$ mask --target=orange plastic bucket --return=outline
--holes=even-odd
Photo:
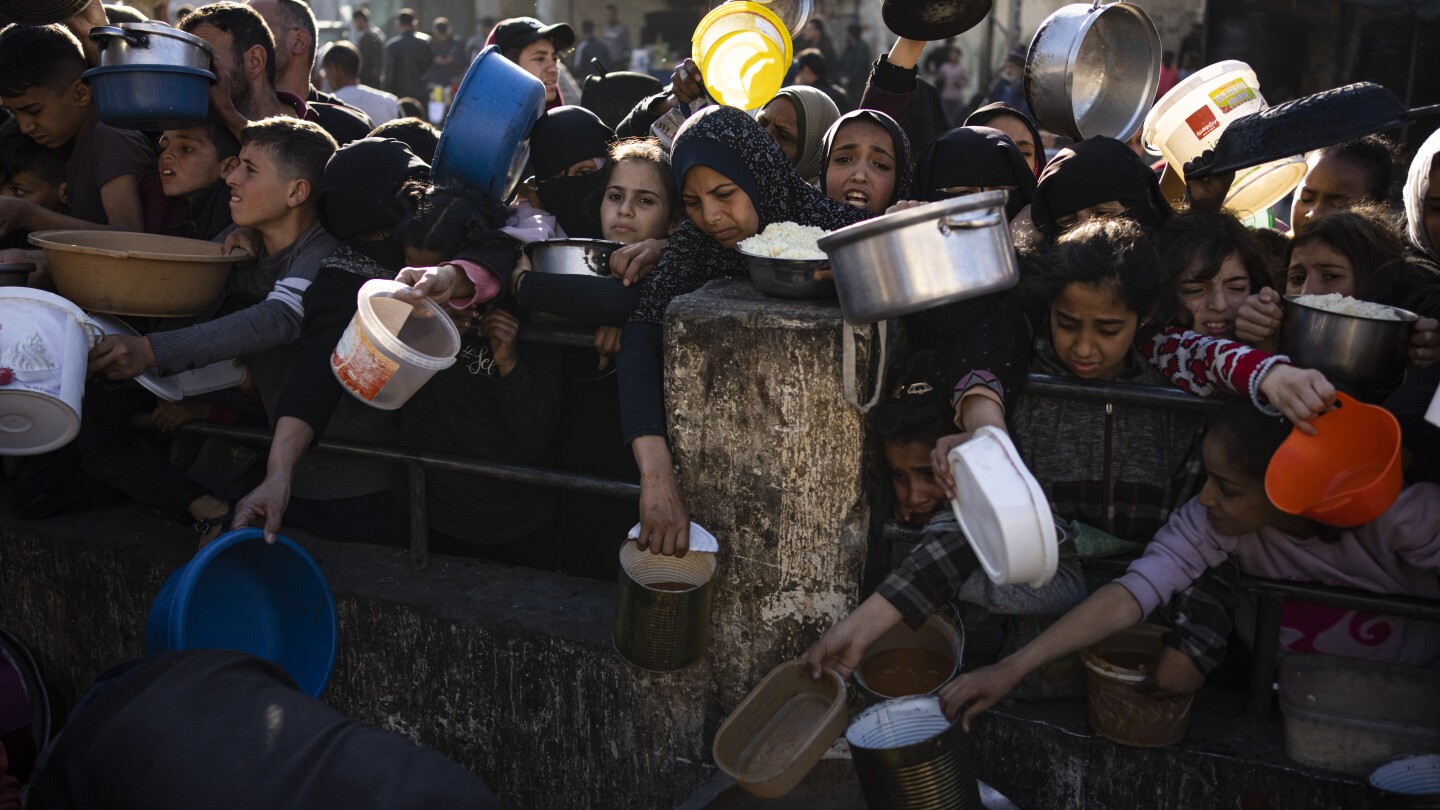
[[[1375,520],[1393,504],[1403,486],[1400,462],[1401,434],[1397,420],[1386,409],[1361,403],[1342,393],[1338,394],[1339,406],[1315,419],[1316,436],[1307,435],[1296,428],[1276,452],[1267,469],[1265,482],[1268,498],[1280,510],[1338,527],[1354,527]]]

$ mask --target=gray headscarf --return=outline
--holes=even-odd
[[[798,126],[795,170],[806,182],[813,182],[819,175],[822,168],[824,152],[823,136],[840,116],[840,112],[832,99],[822,91],[813,87],[798,85],[782,88],[775,98],[786,98],[796,109]]]
[[[1430,176],[1436,160],[1440,158],[1440,130],[1429,136],[1420,147],[1411,163],[1403,195],[1409,237],[1412,244],[1433,259],[1440,260],[1440,246],[1431,243],[1425,227],[1425,198],[1430,192]]]

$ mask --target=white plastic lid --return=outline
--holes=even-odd
[[[150,369],[135,378],[136,382],[159,398],[171,402],[177,402],[184,398],[185,394],[177,378],[160,376],[156,370]],[[119,318],[111,315],[93,313],[88,316],[94,324],[101,329],[105,335],[120,335],[137,336],[141,334]]]
[[[235,362],[226,360],[213,363],[198,369],[174,375],[173,379],[179,384],[184,396],[191,397],[238,386],[244,381],[246,373],[244,367],[235,364]]]
[[[1000,585],[1023,583],[1039,588],[1055,575],[1059,556],[1056,529],[1048,501],[1038,482],[1025,466],[1007,433],[989,426],[978,429],[970,440],[952,449],[947,456],[956,485],[956,498],[950,503],[958,521],[988,578]]]
[[[0,394],[0,455],[33,455],[59,449],[74,439],[80,429],[80,415],[59,399],[27,391],[7,390]]]

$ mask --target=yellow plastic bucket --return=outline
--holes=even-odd
[[[792,60],[792,42],[789,34],[778,16],[761,4],[744,0],[731,0],[710,11],[701,21],[692,35],[692,57],[698,65],[710,96],[721,104],[748,110],[757,109],[772,100],[781,87]]]

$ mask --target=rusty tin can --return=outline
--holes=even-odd
[[[639,549],[635,542],[627,541],[621,546],[613,640],[616,650],[632,665],[651,672],[672,672],[688,668],[703,656],[708,641],[716,562],[714,554],[692,551],[682,558],[660,555]]]

